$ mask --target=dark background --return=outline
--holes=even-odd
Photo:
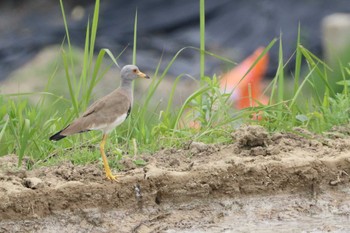
[[[206,0],[206,48],[210,51],[238,62],[255,50],[259,46],[265,46],[282,33],[284,52],[286,59],[294,52],[296,42],[298,25],[299,21],[302,29],[302,44],[317,55],[322,57],[321,28],[321,21],[324,16],[337,12],[350,13],[350,0],[263,0],[256,1],[246,0]],[[177,51],[186,46],[192,46],[199,47],[199,0],[149,0],[145,1],[129,0],[101,0],[100,18],[96,45],[96,49],[109,48],[116,56],[128,45],[130,46],[118,61],[123,65],[132,61],[132,50],[134,19],[136,8],[138,9],[138,19],[137,64],[144,70],[154,71],[162,55],[163,60],[162,67],[164,68]],[[46,46],[61,43],[65,35],[62,17],[58,0],[33,0],[29,1],[19,0],[0,1],[0,80],[4,79],[14,70],[18,68]],[[64,1],[65,8],[73,44],[80,47],[84,46],[85,33],[87,18],[92,16],[94,1],[90,0],[76,0],[74,1]],[[177,75],[181,73],[188,73],[192,75],[198,75],[199,69],[199,57],[198,52],[191,50],[185,50],[177,60],[170,70],[170,74]],[[229,67],[224,62],[208,57],[206,61],[206,71],[209,75]],[[278,45],[271,50],[271,61],[269,69],[269,75],[273,75],[276,68]],[[84,10],[83,17],[79,19],[75,18],[73,13],[77,6]]]

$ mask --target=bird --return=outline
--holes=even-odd
[[[121,70],[120,74],[121,78],[121,83],[119,87],[107,95],[99,99],[89,106],[85,112],[79,117],[74,120],[63,129],[51,136],[48,140],[58,141],[68,136],[93,130],[101,130],[103,135],[100,144],[100,151],[104,167],[105,175],[108,180],[117,181],[117,176],[113,175],[109,166],[105,151],[105,146],[108,135],[112,130],[125,121],[130,114],[133,103],[133,96],[132,83],[135,79],[140,78],[150,79],[150,77],[144,73],[140,71],[138,67],[134,65],[125,65]]]

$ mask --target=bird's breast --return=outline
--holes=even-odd
[[[104,132],[106,134],[110,132],[116,127],[122,123],[124,122],[127,117],[127,113],[125,113],[117,117],[114,121],[102,124],[96,125],[94,125],[89,129],[94,130],[100,130]]]
[[[112,131],[113,129],[119,125],[124,122],[127,117],[127,115],[129,114],[125,113],[123,114],[118,117],[110,124],[106,127],[108,132]]]

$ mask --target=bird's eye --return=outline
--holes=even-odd
[[[133,69],[133,72],[136,73],[137,71],[137,69]]]

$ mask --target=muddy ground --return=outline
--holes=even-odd
[[[120,173],[119,182],[112,182],[104,179],[101,164],[78,166],[67,162],[57,166],[37,168],[31,171],[16,168],[16,157],[12,155],[0,157],[0,232],[204,232],[350,232],[350,185],[350,144],[349,127],[339,128],[324,135],[315,135],[299,128],[292,133],[279,133],[269,134],[260,126],[246,126],[232,133],[232,143],[227,145],[208,145],[192,141],[180,149],[168,149],[142,157],[148,164],[138,168],[129,157],[122,160],[124,170]]]

